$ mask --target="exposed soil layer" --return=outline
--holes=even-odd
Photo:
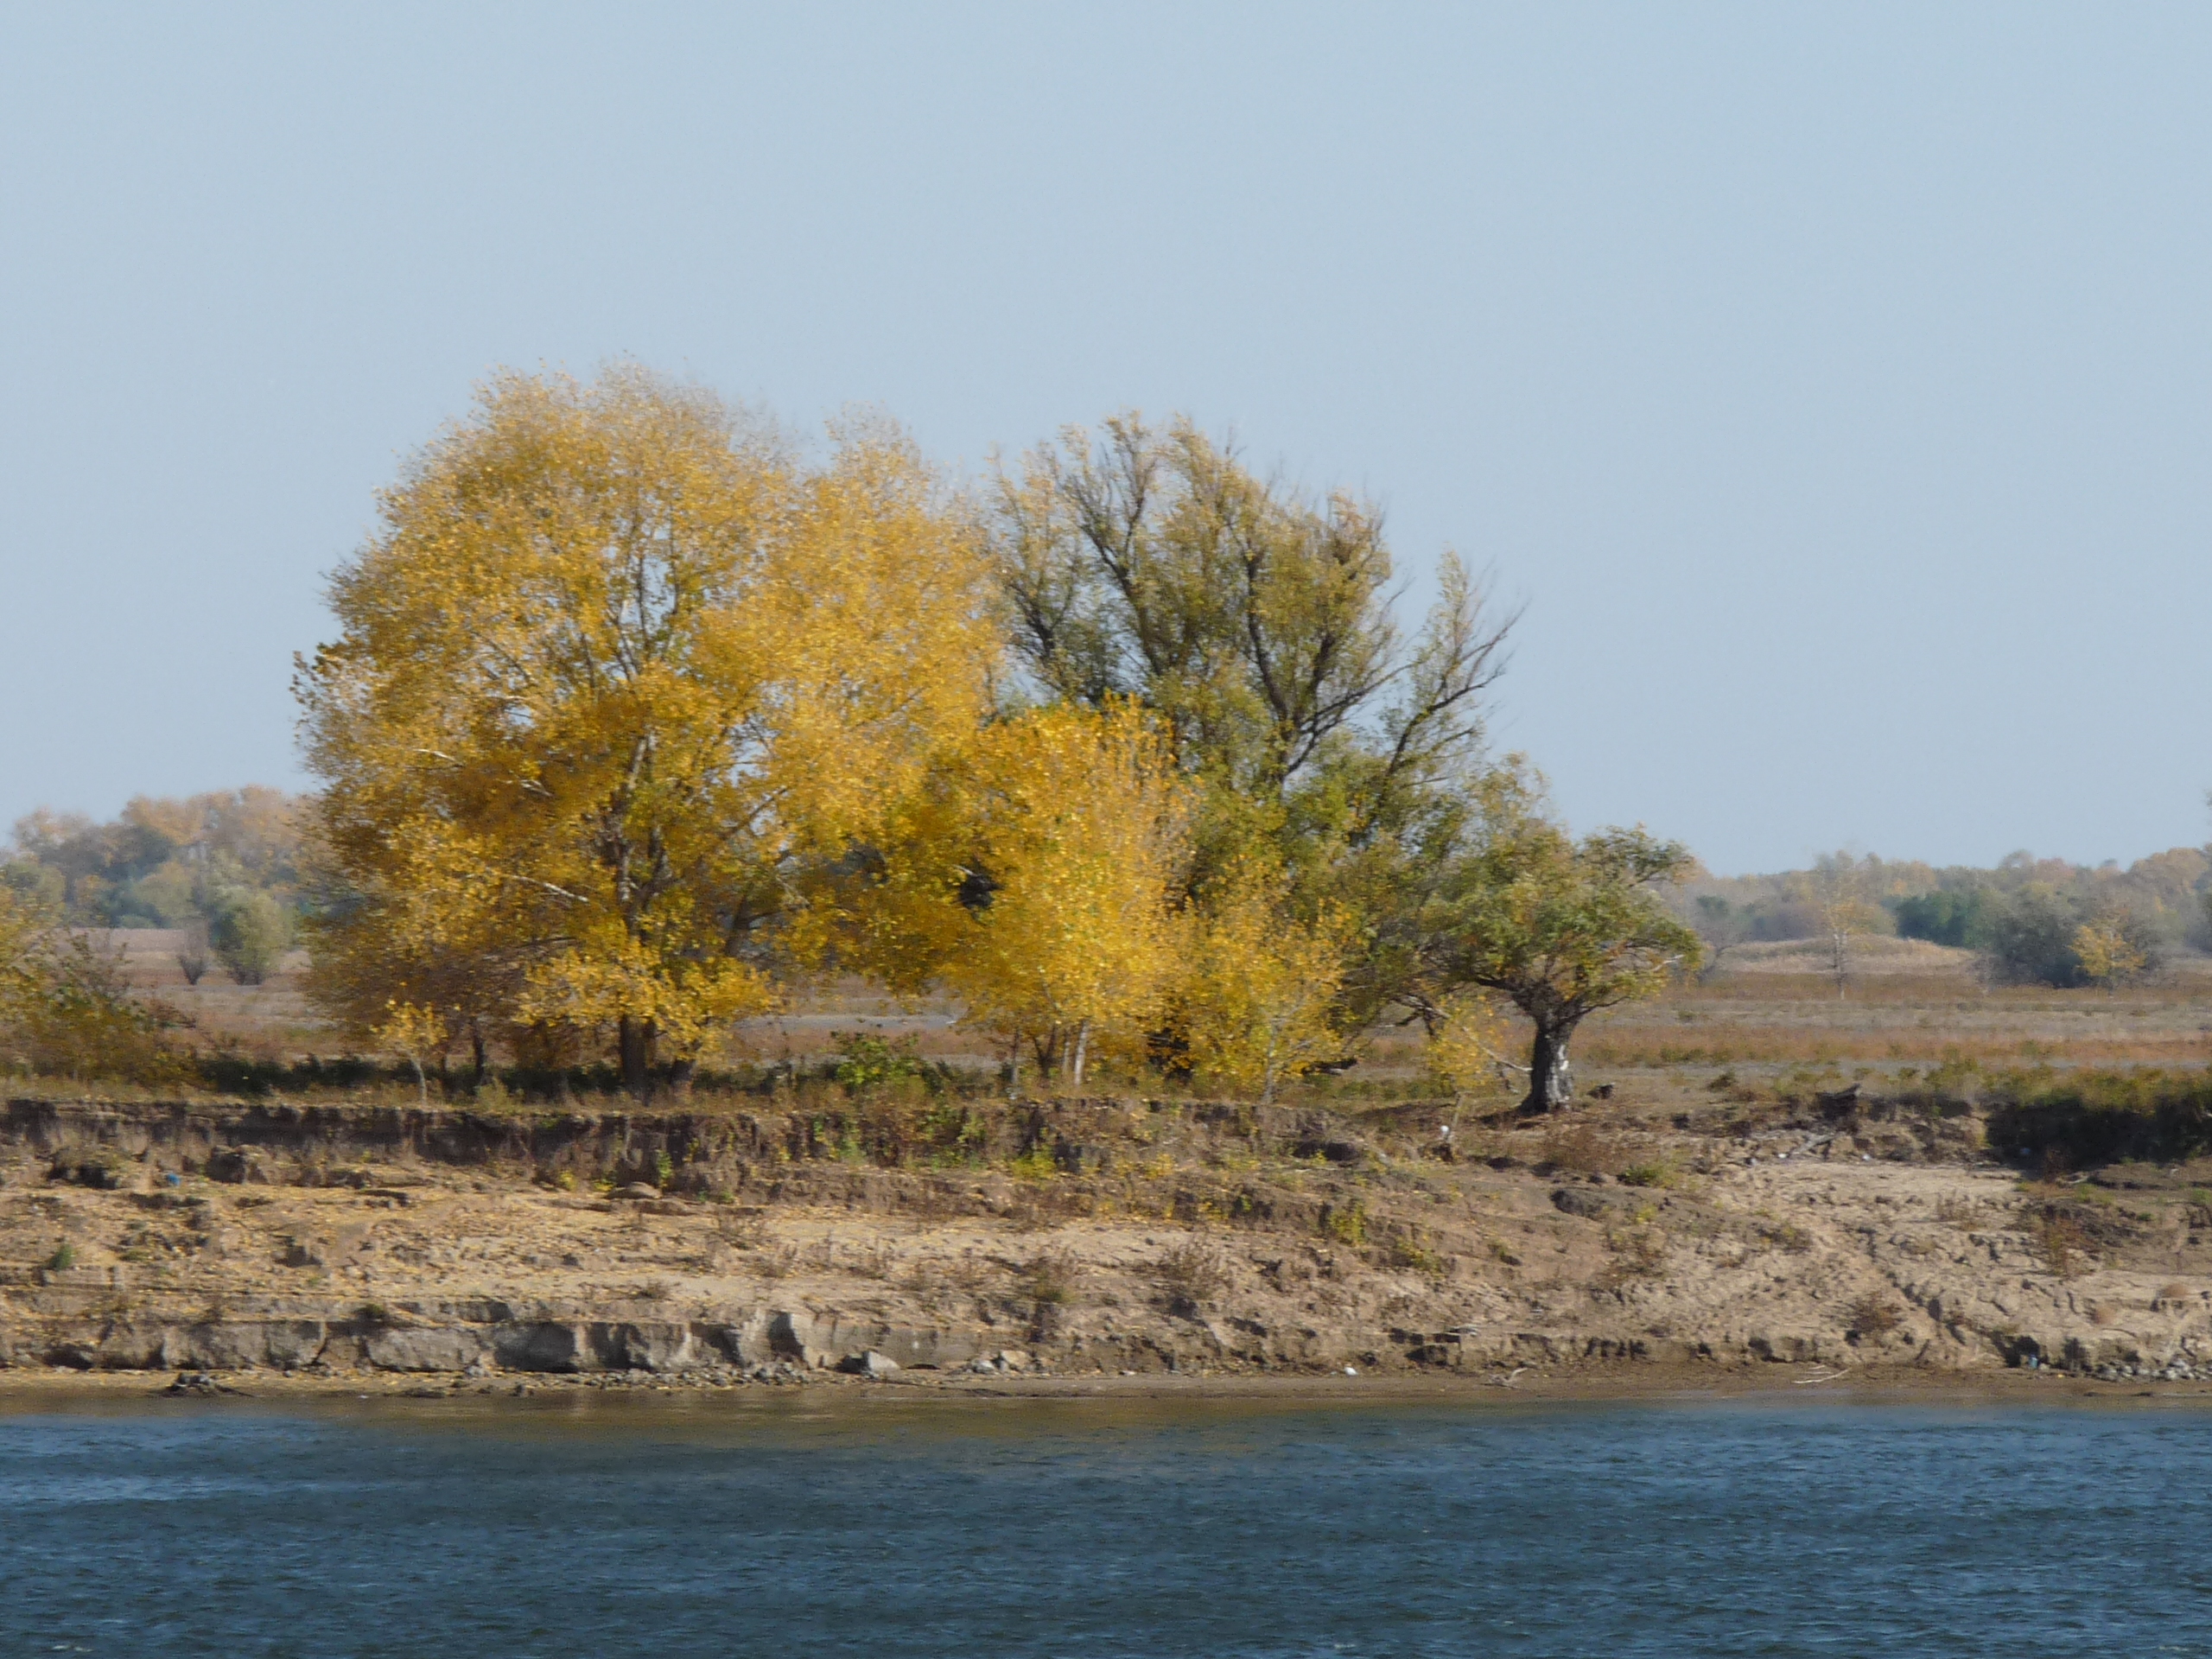
[[[842,1374],[963,1388],[1170,1387],[1277,1374],[1556,1389],[1610,1378],[1960,1379],[2066,1371],[2111,1385],[2212,1380],[2212,1167],[2117,1166],[2052,1185],[1988,1162],[1972,1114],[1907,1114],[1852,1096],[1803,1109],[1716,1104],[1658,1121],[1590,1105],[1556,1121],[1460,1125],[1447,1160],[1434,1105],[1357,1114],[1107,1100],[943,1107],[900,1098],[835,1111],[482,1112],[355,1106],[14,1100],[0,1128],[0,1356],[18,1383],[73,1371],[206,1373],[206,1386],[710,1386]]]

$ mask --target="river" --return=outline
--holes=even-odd
[[[834,1402],[371,1404],[273,1410],[246,1401],[9,1408],[0,1417],[0,1653],[196,1656],[873,1654],[1026,1656],[2212,1654],[2212,1413],[2190,1408],[1725,1403],[1277,1408],[1226,1403],[899,1401],[887,1390]]]

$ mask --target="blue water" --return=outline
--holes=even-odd
[[[1710,1405],[1283,1411],[1027,1402],[737,1406],[711,1400],[678,1406],[359,1408],[278,1414],[239,1402],[0,1416],[0,1653],[188,1656],[887,1654],[892,1655],[2212,1655],[2212,1414],[2184,1410]]]

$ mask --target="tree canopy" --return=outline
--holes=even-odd
[[[360,1019],[390,1009],[442,1006],[458,1021],[499,1007],[525,1028],[614,1033],[625,1080],[642,1091],[657,1048],[687,1059],[715,1024],[771,1005],[772,932],[798,895],[793,870],[874,834],[946,730],[972,728],[986,700],[995,641],[988,574],[974,529],[899,431],[864,422],[839,429],[829,462],[813,467],[703,393],[623,365],[590,383],[508,373],[485,387],[474,414],[429,446],[381,500],[383,528],[330,584],[340,636],[300,665],[297,678],[325,853],[350,893],[320,938]],[[461,988],[437,984],[432,963],[467,955]],[[381,975],[359,960],[390,940],[402,972]]]
[[[1160,428],[1124,413],[1090,430],[1073,427],[995,476],[989,523],[1014,654],[1036,696],[1091,708],[1133,698],[1163,721],[1178,766],[1196,785],[1186,892],[1204,938],[1251,921],[1248,878],[1255,857],[1273,870],[1266,938],[1328,939],[1326,1049],[1335,1053],[1407,988],[1407,960],[1385,950],[1383,918],[1407,902],[1459,832],[1467,787],[1480,769],[1484,691],[1502,671],[1512,617],[1493,615],[1481,587],[1452,554],[1440,562],[1438,601],[1410,639],[1394,615],[1393,563],[1378,507],[1341,491],[1314,501],[1249,471],[1233,451],[1180,417]],[[1182,1007],[1209,1025],[1217,1055],[1222,1005],[1189,997]]]
[[[1408,998],[1432,1023],[1443,1017],[1450,994],[1470,987],[1497,993],[1516,1006],[1534,1026],[1528,1105],[1554,1109],[1573,1098],[1567,1043],[1583,1019],[1599,1009],[1656,994],[1672,973],[1695,967],[1701,948],[1696,933],[1671,912],[1656,889],[1688,868],[1687,849],[1637,829],[1604,829],[1576,840],[1550,816],[1541,779],[1516,755],[1484,779],[1478,790],[1478,817],[1466,849],[1452,860],[1417,923],[1424,984]]]

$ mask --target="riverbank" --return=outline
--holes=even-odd
[[[889,1105],[859,1107],[848,1122],[817,1112],[488,1113],[258,1103],[10,1102],[0,1158],[0,1383],[138,1387],[184,1372],[255,1392],[813,1387],[1125,1392],[1327,1389],[1633,1393],[1770,1388],[1983,1389],[2186,1389],[2212,1382],[2212,1168],[2123,1166],[2048,1184],[1990,1162],[1971,1115],[1906,1114],[1854,1098],[1811,1108],[1719,1102],[1694,1113],[1592,1104],[1561,1121],[1462,1125],[1446,1161],[1435,1107],[1346,1113],[1147,1101],[1001,1102],[977,1107],[956,1152],[870,1163]]]
[[[502,1375],[495,1377],[370,1370],[157,1372],[22,1366],[0,1371],[0,1415],[188,1400],[282,1407],[332,1402],[448,1402],[464,1406],[595,1408],[622,1404],[785,1406],[808,1413],[911,1406],[1068,1403],[1180,1410],[1220,1406],[1262,1411],[1444,1407],[1514,1408],[1533,1405],[1713,1403],[1971,1408],[2097,1404],[2177,1406],[2212,1410],[2212,1382],[2149,1378],[2108,1381],[2050,1370],[1967,1372],[1898,1369],[1839,1372],[1821,1367],[1597,1363],[1481,1378],[1329,1374],[1265,1376],[1236,1371],[1129,1377],[1096,1376],[984,1378],[917,1371],[877,1381],[830,1371],[761,1379],[691,1372]]]

